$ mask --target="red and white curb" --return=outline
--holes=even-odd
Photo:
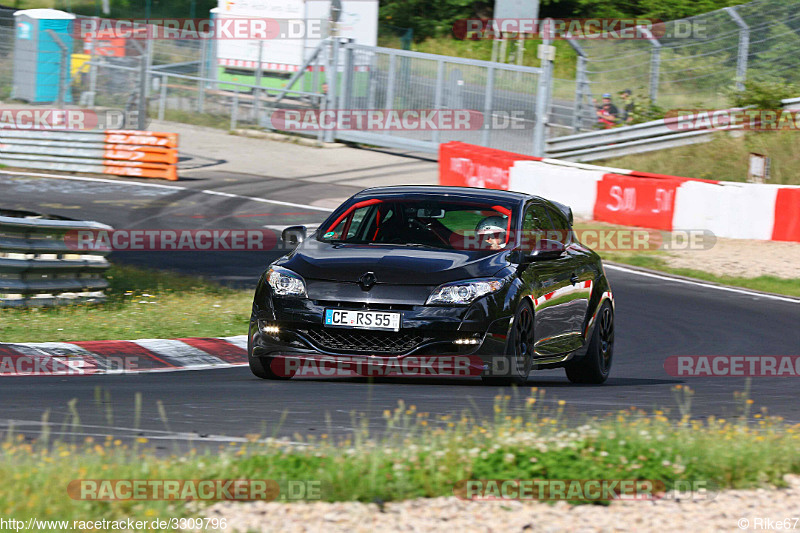
[[[167,372],[226,368],[247,365],[247,335],[210,338],[155,339],[64,342],[27,343],[0,343],[0,376],[32,376],[53,375],[57,376],[154,372]]]

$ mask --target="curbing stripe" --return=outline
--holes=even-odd
[[[247,335],[220,338],[146,339],[127,341],[112,340],[106,341],[85,341],[73,343],[54,342],[36,343],[0,343],[0,376],[34,376],[53,375],[58,376],[155,372],[166,372],[228,368],[247,365]]]

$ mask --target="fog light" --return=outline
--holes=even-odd
[[[454,344],[463,345],[476,345],[480,343],[480,339],[476,338],[463,338],[461,339],[457,339],[453,342]]]
[[[264,325],[261,329],[262,333],[269,335],[278,335],[280,330],[278,326],[274,325]]]

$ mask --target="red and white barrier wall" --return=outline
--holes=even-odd
[[[440,151],[440,184],[492,188],[525,192],[570,205],[575,216],[625,225],[665,230],[683,230],[706,229],[720,237],[800,242],[800,187],[705,180],[620,169],[525,156],[457,142],[442,144]]]

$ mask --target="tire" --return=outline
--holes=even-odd
[[[509,376],[500,376],[486,375],[482,376],[483,383],[487,385],[504,386],[513,384],[520,385],[526,383],[533,364],[534,346],[534,332],[533,311],[529,302],[525,300],[520,304],[515,313],[506,346],[506,354],[509,365]]]
[[[614,313],[610,303],[606,301],[601,306],[586,355],[582,358],[568,363],[565,367],[566,374],[570,382],[578,384],[601,384],[605,382],[609,375],[613,359],[614,337]]]

